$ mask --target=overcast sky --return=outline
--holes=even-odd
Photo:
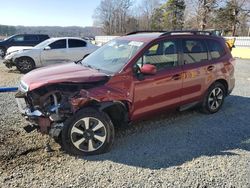
[[[92,16],[96,7],[99,5],[101,0],[0,0],[0,25],[14,25],[37,26],[92,26],[93,24]]]

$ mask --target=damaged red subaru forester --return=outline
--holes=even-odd
[[[114,127],[123,125],[172,109],[184,110],[198,105],[204,113],[216,113],[221,107],[225,98],[233,89],[235,84],[234,71],[235,62],[228,47],[222,37],[215,36],[211,33],[200,31],[174,31],[172,32],[135,32],[111,41],[79,62],[57,65],[35,70],[23,76],[16,97],[19,108],[22,114],[31,123],[24,128],[29,132],[35,129],[44,134],[49,134],[59,143],[66,152],[75,155],[90,155],[103,153],[109,151],[114,140]]]

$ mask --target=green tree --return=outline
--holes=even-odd
[[[164,12],[161,6],[160,8],[158,8],[154,9],[151,20],[151,28],[154,30],[162,30],[164,29],[163,18],[163,14]]]
[[[184,12],[186,7],[185,2],[184,0],[168,0],[168,1],[158,8],[156,9],[155,10],[152,16],[152,28],[155,29],[164,29],[162,28],[169,30],[180,30],[183,28],[184,22]]]
[[[166,10],[163,15],[164,24],[165,28],[173,30],[180,30],[183,28],[184,22],[184,12],[186,7],[185,2],[184,0],[170,0],[165,4],[163,6],[165,10]]]
[[[225,5],[225,6],[218,9],[215,16],[214,22],[217,28],[221,29],[228,32],[229,30],[233,36],[236,35],[236,32],[238,29],[238,33],[237,34],[243,34],[247,32],[243,30],[246,29],[247,29],[247,19],[250,15],[250,10],[246,8],[245,7],[249,6],[244,1],[228,0]],[[242,30],[242,33],[239,33],[239,30]],[[246,27],[241,27],[244,26]]]

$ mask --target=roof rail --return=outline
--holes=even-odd
[[[131,35],[141,33],[152,33],[159,32],[157,33],[161,32],[159,33],[165,33],[168,31],[156,30],[151,30],[153,31],[147,30],[143,30],[141,31],[135,31],[125,34],[127,35]]]
[[[161,36],[165,36],[175,34],[188,33],[196,35],[214,35],[212,32],[208,31],[191,30],[179,30],[175,31],[171,31],[163,33]]]

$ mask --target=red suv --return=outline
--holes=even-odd
[[[22,77],[19,91],[16,95],[19,108],[22,113],[31,124],[25,127],[27,133],[37,128],[41,133],[51,135],[67,152],[76,155],[90,155],[103,153],[109,150],[114,140],[114,128],[161,113],[170,109],[184,110],[198,105],[204,113],[216,113],[221,107],[225,98],[233,89],[235,84],[234,71],[234,60],[223,38],[215,36],[208,32],[194,31],[173,32],[143,32],[145,33],[135,32],[111,41],[79,62],[47,67],[35,70]]]

